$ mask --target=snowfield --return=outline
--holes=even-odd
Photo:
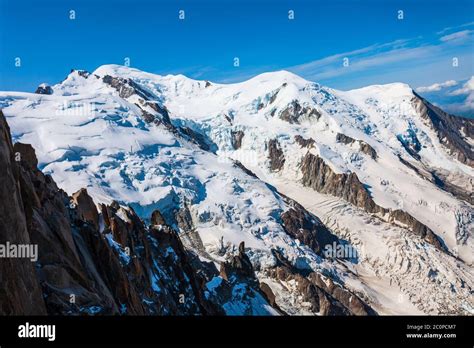
[[[269,279],[263,271],[276,263],[270,249],[277,249],[295,265],[330,274],[362,298],[380,314],[474,314],[473,288],[474,284],[474,212],[472,204],[456,196],[416,173],[406,162],[419,169],[446,172],[472,195],[474,168],[451,157],[439,140],[434,129],[419,115],[411,87],[400,83],[372,86],[344,92],[322,86],[285,71],[262,74],[242,83],[224,84],[193,80],[181,75],[160,76],[117,65],[103,65],[90,74],[74,70],[63,82],[52,86],[52,95],[16,92],[0,92],[0,105],[11,128],[13,141],[32,144],[38,156],[40,169],[49,174],[69,195],[85,186],[96,203],[116,201],[133,207],[142,218],[147,219],[156,208],[172,221],[176,210],[183,206],[189,210],[196,235],[188,238],[183,231],[183,241],[204,259],[219,262],[244,240],[260,281],[264,281],[273,289],[279,307],[291,314],[310,314],[289,284]],[[431,229],[442,241],[447,250],[439,250],[405,228],[382,220],[338,197],[320,193],[302,184],[302,160],[308,152],[320,157],[336,173],[355,173],[377,205],[386,208],[403,210]],[[281,224],[280,215],[289,209],[289,204],[279,192],[295,200],[320,219],[335,234],[355,247],[360,255],[357,261],[325,259],[287,234]],[[268,142],[277,139],[284,161],[280,170],[271,170]],[[103,81],[106,76],[131,80],[139,93],[117,88]],[[313,141],[310,147],[301,146],[295,139],[296,135]],[[376,153],[376,159],[361,150],[361,144],[368,144]],[[228,313],[239,312],[238,304],[229,303]],[[239,162],[257,176],[249,175],[234,162]],[[337,134],[342,134],[355,141],[340,142]],[[242,135],[239,145],[235,146],[235,136],[240,131]],[[178,129],[191,129],[190,137],[183,135]],[[148,122],[143,118],[151,114],[157,122]],[[417,149],[415,156],[407,151],[407,146]],[[167,125],[165,112],[159,108],[166,108],[170,121]],[[300,114],[297,119],[285,117],[296,113]],[[154,100],[149,103],[143,102],[145,97]]]

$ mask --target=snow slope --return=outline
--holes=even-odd
[[[160,76],[121,66],[104,65],[89,75],[74,70],[62,83],[52,86],[52,95],[0,91],[0,105],[12,130],[14,141],[33,144],[43,171],[52,175],[59,186],[70,194],[85,186],[96,202],[118,201],[130,205],[146,220],[155,208],[172,218],[175,210],[188,206],[200,243],[189,244],[204,258],[223,261],[222,244],[229,254],[244,240],[253,263],[263,270],[276,262],[269,250],[278,249],[292,262],[332,274],[355,292],[362,294],[379,313],[400,314],[472,313],[474,306],[472,295],[474,273],[472,269],[474,250],[472,205],[456,197],[419,176],[398,158],[418,165],[399,140],[411,139],[413,133],[422,144],[418,154],[423,166],[448,171],[472,181],[474,169],[448,156],[431,127],[418,115],[412,101],[414,95],[409,86],[402,84],[375,86],[344,92],[321,86],[285,71],[263,74],[242,83],[226,85],[189,79],[181,75]],[[337,173],[355,172],[377,204],[385,208],[404,210],[434,231],[445,242],[450,254],[440,251],[403,228],[381,221],[341,199],[319,193],[301,184],[301,160],[308,151],[319,156]],[[339,236],[351,242],[363,256],[357,264],[323,259],[284,232],[279,217],[289,206],[267,183],[298,202],[317,216]],[[131,80],[168,111],[173,128],[186,127],[201,135],[210,146],[207,151],[164,124],[151,124],[144,121],[143,112],[159,115],[153,108],[146,106],[137,94],[125,95],[104,81],[105,75]],[[297,298],[289,287],[267,279],[281,308],[290,313],[308,314]],[[276,172],[269,169],[268,141],[277,138],[285,159],[283,168]],[[300,107],[316,110],[317,115],[306,112],[294,123],[278,117],[296,101]],[[361,152],[357,143],[347,144],[336,141],[338,132],[369,144],[377,153],[377,160]],[[311,149],[302,147],[294,140],[297,135],[314,141]],[[233,146],[233,131],[244,133],[240,149]],[[235,159],[259,177],[250,176],[234,164]]]

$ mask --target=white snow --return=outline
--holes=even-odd
[[[40,169],[53,176],[58,185],[70,194],[85,186],[97,203],[115,201],[132,206],[143,218],[149,218],[154,208],[170,215],[178,202],[188,202],[194,224],[205,248],[204,252],[219,260],[217,253],[222,242],[235,246],[244,240],[254,263],[270,268],[273,261],[270,250],[277,247],[293,262],[302,259],[315,270],[330,270],[351,288],[364,293],[379,312],[393,314],[446,313],[474,307],[468,296],[474,277],[468,266],[474,261],[472,206],[456,198],[420,177],[400,162],[399,157],[416,164],[396,137],[415,134],[423,146],[419,153],[423,165],[474,178],[474,170],[449,157],[430,127],[420,118],[412,100],[414,96],[410,86],[402,84],[377,85],[346,92],[323,87],[285,71],[263,74],[242,83],[224,84],[193,80],[181,75],[160,76],[117,65],[101,66],[86,79],[75,70],[62,82],[53,86],[53,95],[0,91],[0,105],[11,128],[14,141],[32,144],[38,156]],[[383,223],[336,198],[323,195],[300,185],[300,163],[307,151],[317,154],[337,173],[354,172],[368,188],[376,203],[384,207],[405,210],[433,230],[461,260],[439,252],[404,229]],[[310,250],[287,235],[279,223],[279,215],[289,207],[264,183],[268,182],[297,201],[320,218],[339,235],[359,247],[365,256],[357,265],[323,261]],[[207,152],[175,135],[164,127],[147,124],[142,118],[137,95],[124,99],[100,78],[106,75],[129,78],[155,96],[157,101],[165,105],[175,126],[185,126],[203,134],[215,144],[216,153]],[[278,114],[294,101],[320,112],[321,118],[303,118],[300,124],[291,124],[279,118]],[[286,160],[282,172],[270,172],[266,143],[273,138],[278,139]],[[338,132],[370,144],[378,153],[377,161],[360,152],[357,144],[347,145],[335,141]],[[289,294],[285,287],[268,281],[286,310],[305,314],[304,307],[297,299],[285,302],[284,297]],[[231,144],[231,131],[243,130],[242,148],[235,150]],[[301,148],[294,140],[295,135],[315,139],[313,149]],[[238,160],[255,173],[261,180],[249,176],[233,165],[230,159]],[[438,270],[438,283],[431,282],[426,275],[431,268]],[[229,304],[228,312],[238,312],[238,305]],[[350,276],[347,269],[354,269],[360,276]],[[437,298],[427,296],[432,292],[440,293]],[[393,296],[404,298],[401,302],[394,301]]]

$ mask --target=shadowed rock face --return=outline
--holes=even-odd
[[[160,211],[156,210],[154,211],[153,212],[151,218],[151,224],[152,226],[156,225],[157,226],[161,225],[165,225],[166,223],[164,218]]]
[[[303,176],[302,181],[304,185],[312,188],[319,192],[329,194],[340,197],[357,206],[362,208],[367,211],[375,213],[379,211],[376,205],[363,185],[359,180],[355,173],[345,174],[335,174],[330,167],[325,163],[323,159],[308,152],[303,160],[302,168]]]
[[[84,314],[173,315],[206,315],[225,314],[216,298],[205,299],[203,285],[210,277],[219,274],[183,248],[177,233],[165,224],[160,213],[155,211],[152,218],[154,226],[146,227],[131,208],[124,208],[115,202],[110,205],[100,204],[100,217],[93,201],[83,188],[71,197],[58,188],[50,176],[46,176],[36,168],[37,161],[31,146],[24,144],[15,146],[20,156],[15,156],[6,119],[0,114],[0,177],[6,185],[0,185],[1,217],[0,243],[32,244],[38,246],[38,259],[35,264],[28,259],[5,258],[0,260],[0,314],[12,315],[25,314],[52,314],[75,315]]]
[[[359,144],[360,150],[361,151],[366,154],[370,156],[372,159],[376,160],[377,158],[377,153],[373,147],[361,140],[359,140]]]
[[[242,140],[244,136],[244,132],[240,130],[236,131],[231,131],[231,137],[232,147],[236,150],[240,148],[242,144]]]
[[[144,119],[147,123],[153,123],[158,124],[162,123],[172,130],[172,128],[169,113],[165,106],[161,105],[153,94],[140,86],[131,79],[125,79],[108,75],[103,77],[103,82],[109,85],[118,91],[120,98],[127,98],[133,95],[138,95],[141,99],[139,99],[141,105],[135,103],[142,111]],[[153,109],[159,117],[154,116],[142,108],[147,106]]]
[[[348,145],[358,142],[360,151],[368,155],[373,159],[377,159],[377,154],[375,150],[370,145],[365,142],[361,140],[356,140],[348,136],[341,133],[337,133],[336,138],[337,142],[339,142]]]
[[[308,246],[318,254],[321,255],[325,245],[331,244],[338,241],[338,238],[331,233],[318,218],[306,211],[301,205],[291,199],[289,202],[293,207],[281,215],[282,225],[286,232],[288,234],[293,238]]]
[[[283,120],[293,124],[299,124],[303,120],[309,120],[314,119],[318,120],[322,115],[315,109],[311,107],[306,106],[302,106],[297,100],[294,100],[283,110],[280,112],[279,117]]]
[[[31,243],[26,223],[20,184],[19,165],[15,161],[14,151],[11,142],[10,131],[2,112],[0,110],[0,179],[1,183],[0,188],[0,244],[4,245],[8,242],[17,245]],[[0,315],[19,315],[46,314],[46,309],[33,263],[28,258],[0,258]]]
[[[41,85],[36,89],[35,93],[38,94],[50,95],[53,94],[53,90],[51,86],[47,85]]]
[[[469,188],[469,182],[472,188],[473,178],[467,178],[463,184],[468,184],[463,187],[459,185],[459,181],[457,184],[452,181],[451,175],[455,177],[459,174],[446,171],[440,172],[442,171],[430,168],[421,162],[412,163],[399,156],[398,159],[408,168],[412,170],[420,177],[431,182],[443,190],[452,194],[457,198],[465,201],[471,204],[474,204],[474,195]]]
[[[302,181],[303,185],[310,187],[321,193],[328,194],[342,198],[369,213],[372,213],[386,221],[393,223],[400,226],[407,226],[413,232],[440,249],[444,249],[443,245],[433,231],[406,212],[401,210],[392,210],[381,207],[375,203],[367,190],[359,180],[356,174],[352,172],[348,174],[347,173],[337,174],[325,163],[323,159],[308,152],[303,159],[301,168],[303,175]]]
[[[312,147],[315,142],[315,140],[311,138],[307,139],[306,139],[299,135],[296,135],[294,138],[296,142],[301,146],[299,147],[305,147],[309,148]]]
[[[285,160],[283,152],[281,149],[279,142],[275,139],[271,139],[268,143],[268,156],[270,160],[270,169],[273,171],[278,171],[282,169],[285,162]]]
[[[14,143],[13,150],[16,156],[17,155],[19,154],[19,157],[23,165],[28,167],[31,169],[36,169],[38,164],[38,162],[34,148],[29,144],[18,143]]]
[[[88,194],[86,189],[82,189],[72,195],[72,200],[76,207],[76,212],[80,220],[84,222],[92,224],[95,229],[99,229],[99,216],[95,205],[92,199]]]
[[[253,267],[248,256],[246,255],[245,250],[245,245],[242,241],[239,246],[239,253],[231,257],[229,261],[221,262],[220,276],[224,279],[229,280],[232,273],[238,276],[250,277],[255,283],[257,281],[254,272]]]
[[[270,277],[282,282],[294,282],[296,285],[296,291],[302,302],[304,302],[309,305],[307,309],[313,313],[323,315],[376,315],[376,312],[355,294],[345,289],[338,284],[334,283],[330,278],[325,277],[319,273],[314,272],[304,275],[297,269],[292,266],[278,251],[272,250],[277,262],[276,266],[270,269],[266,270],[266,274]]]
[[[138,85],[131,79],[126,79],[118,77],[113,77],[109,75],[105,75],[103,78],[103,82],[107,84],[114,88],[119,92],[119,96],[123,98],[127,98],[134,94],[136,94],[145,100],[154,100],[153,94],[143,89]]]
[[[202,149],[206,151],[211,151],[212,149],[211,148],[216,146],[207,137],[200,133],[195,131],[188,127],[179,127],[179,133],[175,132],[176,136],[177,135],[179,134],[182,138],[183,137],[189,141],[194,143],[200,147]]]
[[[420,96],[416,94],[412,101],[416,109],[424,120],[434,129],[438,136],[439,140],[445,147],[449,154],[461,162],[472,167],[474,166],[474,150],[467,140],[467,138],[474,139],[474,120],[448,114],[439,108],[433,105]]]

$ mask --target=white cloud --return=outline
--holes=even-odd
[[[440,91],[441,89],[454,86],[458,84],[458,82],[454,80],[450,80],[440,83],[436,83],[429,86],[425,86],[419,87],[415,90],[418,92],[423,93],[429,92]]]
[[[441,108],[451,113],[470,117],[474,117],[474,76],[471,76],[469,80],[464,83],[458,88],[453,91],[446,93],[446,91],[442,91],[439,96],[443,99],[443,103],[441,103]]]
[[[455,90],[448,94],[451,95],[455,96],[458,95],[468,95],[474,99],[474,76],[473,76],[462,86],[464,87]]]
[[[440,37],[440,40],[443,42],[449,42],[454,41],[458,42],[463,41],[469,38],[474,31],[474,30],[464,30],[456,32],[450,34]]]

